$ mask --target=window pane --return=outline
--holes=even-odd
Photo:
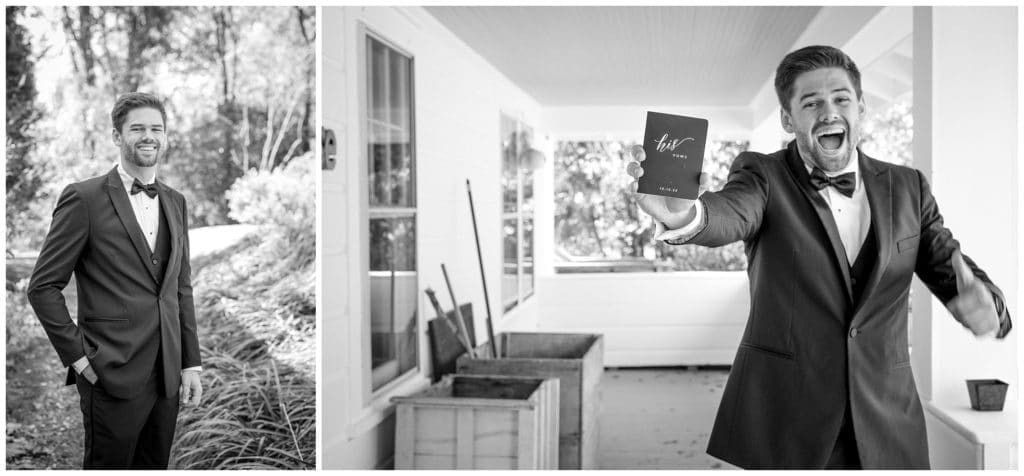
[[[746,259],[741,241],[718,248],[699,247],[695,245],[673,246],[653,239],[654,224],[651,218],[640,211],[628,187],[632,179],[623,172],[627,151],[636,143],[632,141],[562,141],[557,144],[554,156],[555,176],[555,210],[556,272],[564,272],[742,270],[746,268]],[[710,141],[703,168],[711,177],[710,190],[719,190],[724,185],[733,159],[748,146],[748,142]]]
[[[411,67],[411,59],[396,53],[391,55],[389,67],[389,77],[391,82],[389,94],[390,120],[393,127],[391,160],[390,169],[392,173],[390,179],[391,191],[389,204],[396,206],[414,206],[414,192],[412,172],[411,135],[412,128]]]
[[[527,214],[525,212],[522,218],[523,234],[523,248],[522,246],[523,256],[522,260],[523,274],[521,283],[522,289],[522,295],[526,297],[532,294],[534,286],[534,257],[533,246],[534,242],[533,229],[533,218],[532,213]]]
[[[369,80],[371,93],[369,99],[368,112],[370,193],[369,202],[371,206],[386,206],[409,207],[415,206],[415,185],[413,148],[412,59],[399,53],[371,37],[368,41]]]
[[[370,340],[372,386],[374,390],[418,366],[418,326],[417,322],[418,290],[416,262],[415,195],[412,88],[412,59],[389,47],[381,41],[367,37],[367,72],[369,96],[367,100],[369,224]]]
[[[508,116],[502,115],[500,119],[500,136],[502,140],[502,166],[501,187],[503,216],[502,227],[503,247],[502,302],[504,310],[509,310],[518,303],[519,290],[518,279],[518,186],[518,153],[521,139],[517,129],[517,122]]]
[[[369,125],[369,191],[370,195],[369,200],[370,207],[388,204],[388,188],[389,174],[388,169],[391,150],[389,146],[390,139],[389,128],[383,123],[371,121]]]
[[[503,250],[504,257],[502,279],[502,301],[506,310],[511,309],[518,301],[518,252],[517,247],[518,219],[514,216],[507,216],[503,221]]]
[[[534,258],[534,236],[533,229],[534,201],[533,197],[534,179],[535,174],[533,170],[527,167],[522,167],[520,173],[522,184],[521,220],[522,226],[522,274],[520,282],[522,289],[522,297],[530,296],[533,292],[534,282],[533,262]]]
[[[370,218],[370,271],[389,271],[393,269],[397,271],[416,271],[415,254],[415,218],[411,216],[404,217],[378,218]]]
[[[370,266],[369,277],[370,285],[371,355],[374,389],[417,366],[418,341],[417,308],[418,288],[415,258],[415,217],[388,217],[370,219]]]

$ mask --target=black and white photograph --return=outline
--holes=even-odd
[[[312,6],[74,6],[6,6],[6,405],[6,469],[316,469],[316,186],[316,8]]]
[[[1018,470],[1018,356],[1021,225],[1020,216],[1019,7],[900,5],[861,6],[323,6],[322,43],[321,272],[321,461],[323,470],[502,469],[547,470],[929,469]]]

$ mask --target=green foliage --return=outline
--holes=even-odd
[[[8,159],[8,174],[40,184],[35,194],[21,193],[8,197],[9,211],[16,210],[25,217],[9,242],[21,249],[41,246],[55,198],[67,184],[105,173],[120,159],[111,139],[110,111],[118,94],[134,90],[150,91],[165,99],[168,116],[168,148],[158,176],[187,197],[192,226],[231,224],[225,191],[249,169],[273,170],[312,150],[314,109],[315,49],[315,7],[227,7],[82,6],[78,7],[28,7],[22,23],[34,62],[21,68],[35,73],[40,103],[46,105],[46,114],[40,117],[33,132],[34,146],[27,154],[24,167]],[[17,71],[9,54],[8,79]],[[8,45],[12,36],[11,13],[8,9]]]
[[[42,114],[36,102],[35,72],[31,46],[26,28],[17,19],[24,14],[25,7],[6,7],[6,92],[6,204],[6,240],[10,244],[19,231],[30,229],[32,224],[39,220],[38,214],[30,205],[36,198],[49,171],[45,162],[34,160],[31,154],[35,141],[35,126]]]
[[[198,306],[201,311],[200,331],[206,391],[203,406],[182,411],[175,447],[176,467],[184,469],[315,469],[315,206],[313,197],[316,174],[312,152],[273,172],[252,172],[238,181],[229,193],[232,213],[238,220],[262,224],[261,232],[231,249],[193,263]]]
[[[26,293],[28,278],[22,278],[12,285],[9,282],[6,297],[6,349],[8,355],[24,353],[30,348],[42,344],[48,345],[45,333],[28,302]]]
[[[860,143],[861,150],[877,159],[901,165],[911,166],[913,161],[913,126],[912,101],[911,97],[906,97],[871,115],[862,124],[862,139]]]
[[[227,192],[230,218],[240,223],[259,224],[274,224],[287,229],[297,229],[307,225],[315,224],[315,160],[311,152],[298,157],[286,166],[273,171],[251,170],[235,182]]]
[[[564,141],[557,144],[555,155],[555,230],[558,253],[564,256],[583,257],[600,257],[609,259],[632,258],[653,258],[661,267],[676,270],[745,270],[746,262],[741,242],[714,249],[691,246],[672,246],[653,240],[655,226],[651,218],[640,211],[629,189],[631,179],[625,172],[628,151],[636,142],[603,141]],[[720,142],[712,141],[703,168],[711,177],[711,190],[718,190],[725,183],[732,160],[748,146],[747,142]]]

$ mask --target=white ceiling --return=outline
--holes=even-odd
[[[478,53],[544,106],[605,106],[651,104],[683,104],[691,106],[748,106],[774,73],[774,69],[822,8],[810,6],[666,7],[494,7],[452,6],[425,9]]]

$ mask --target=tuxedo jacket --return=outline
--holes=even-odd
[[[916,170],[875,160],[859,151],[859,165],[877,245],[868,278],[859,299],[854,298],[849,264],[828,204],[812,186],[794,141],[785,149],[769,155],[748,152],[740,154],[733,163],[728,181],[721,191],[702,195],[707,224],[686,242],[713,247],[743,240],[748,261],[751,304],[748,320],[722,399],[709,442],[708,453],[743,468],[823,468],[832,452],[848,402],[863,468],[929,468],[925,422],[911,367],[907,331],[909,289],[914,273],[944,304],[958,294],[950,254],[960,246],[947,229],[925,178]],[[964,260],[991,291],[1001,320],[1000,337],[1010,330],[1010,321],[1001,292],[966,254]]]
[[[86,355],[99,380],[99,385],[115,398],[130,398],[138,394],[158,367],[162,370],[162,387],[168,397],[178,392],[181,369],[201,365],[190,276],[187,210],[184,197],[161,182],[157,182],[160,209],[168,228],[171,250],[164,275],[159,277],[148,264],[151,254],[116,168],[106,175],[69,185],[62,193],[53,214],[53,220],[30,281],[28,292],[29,300],[64,365],[68,367],[68,384],[74,383],[76,374],[70,364]],[[73,273],[77,284],[77,324],[72,321],[61,290],[67,285]]]

